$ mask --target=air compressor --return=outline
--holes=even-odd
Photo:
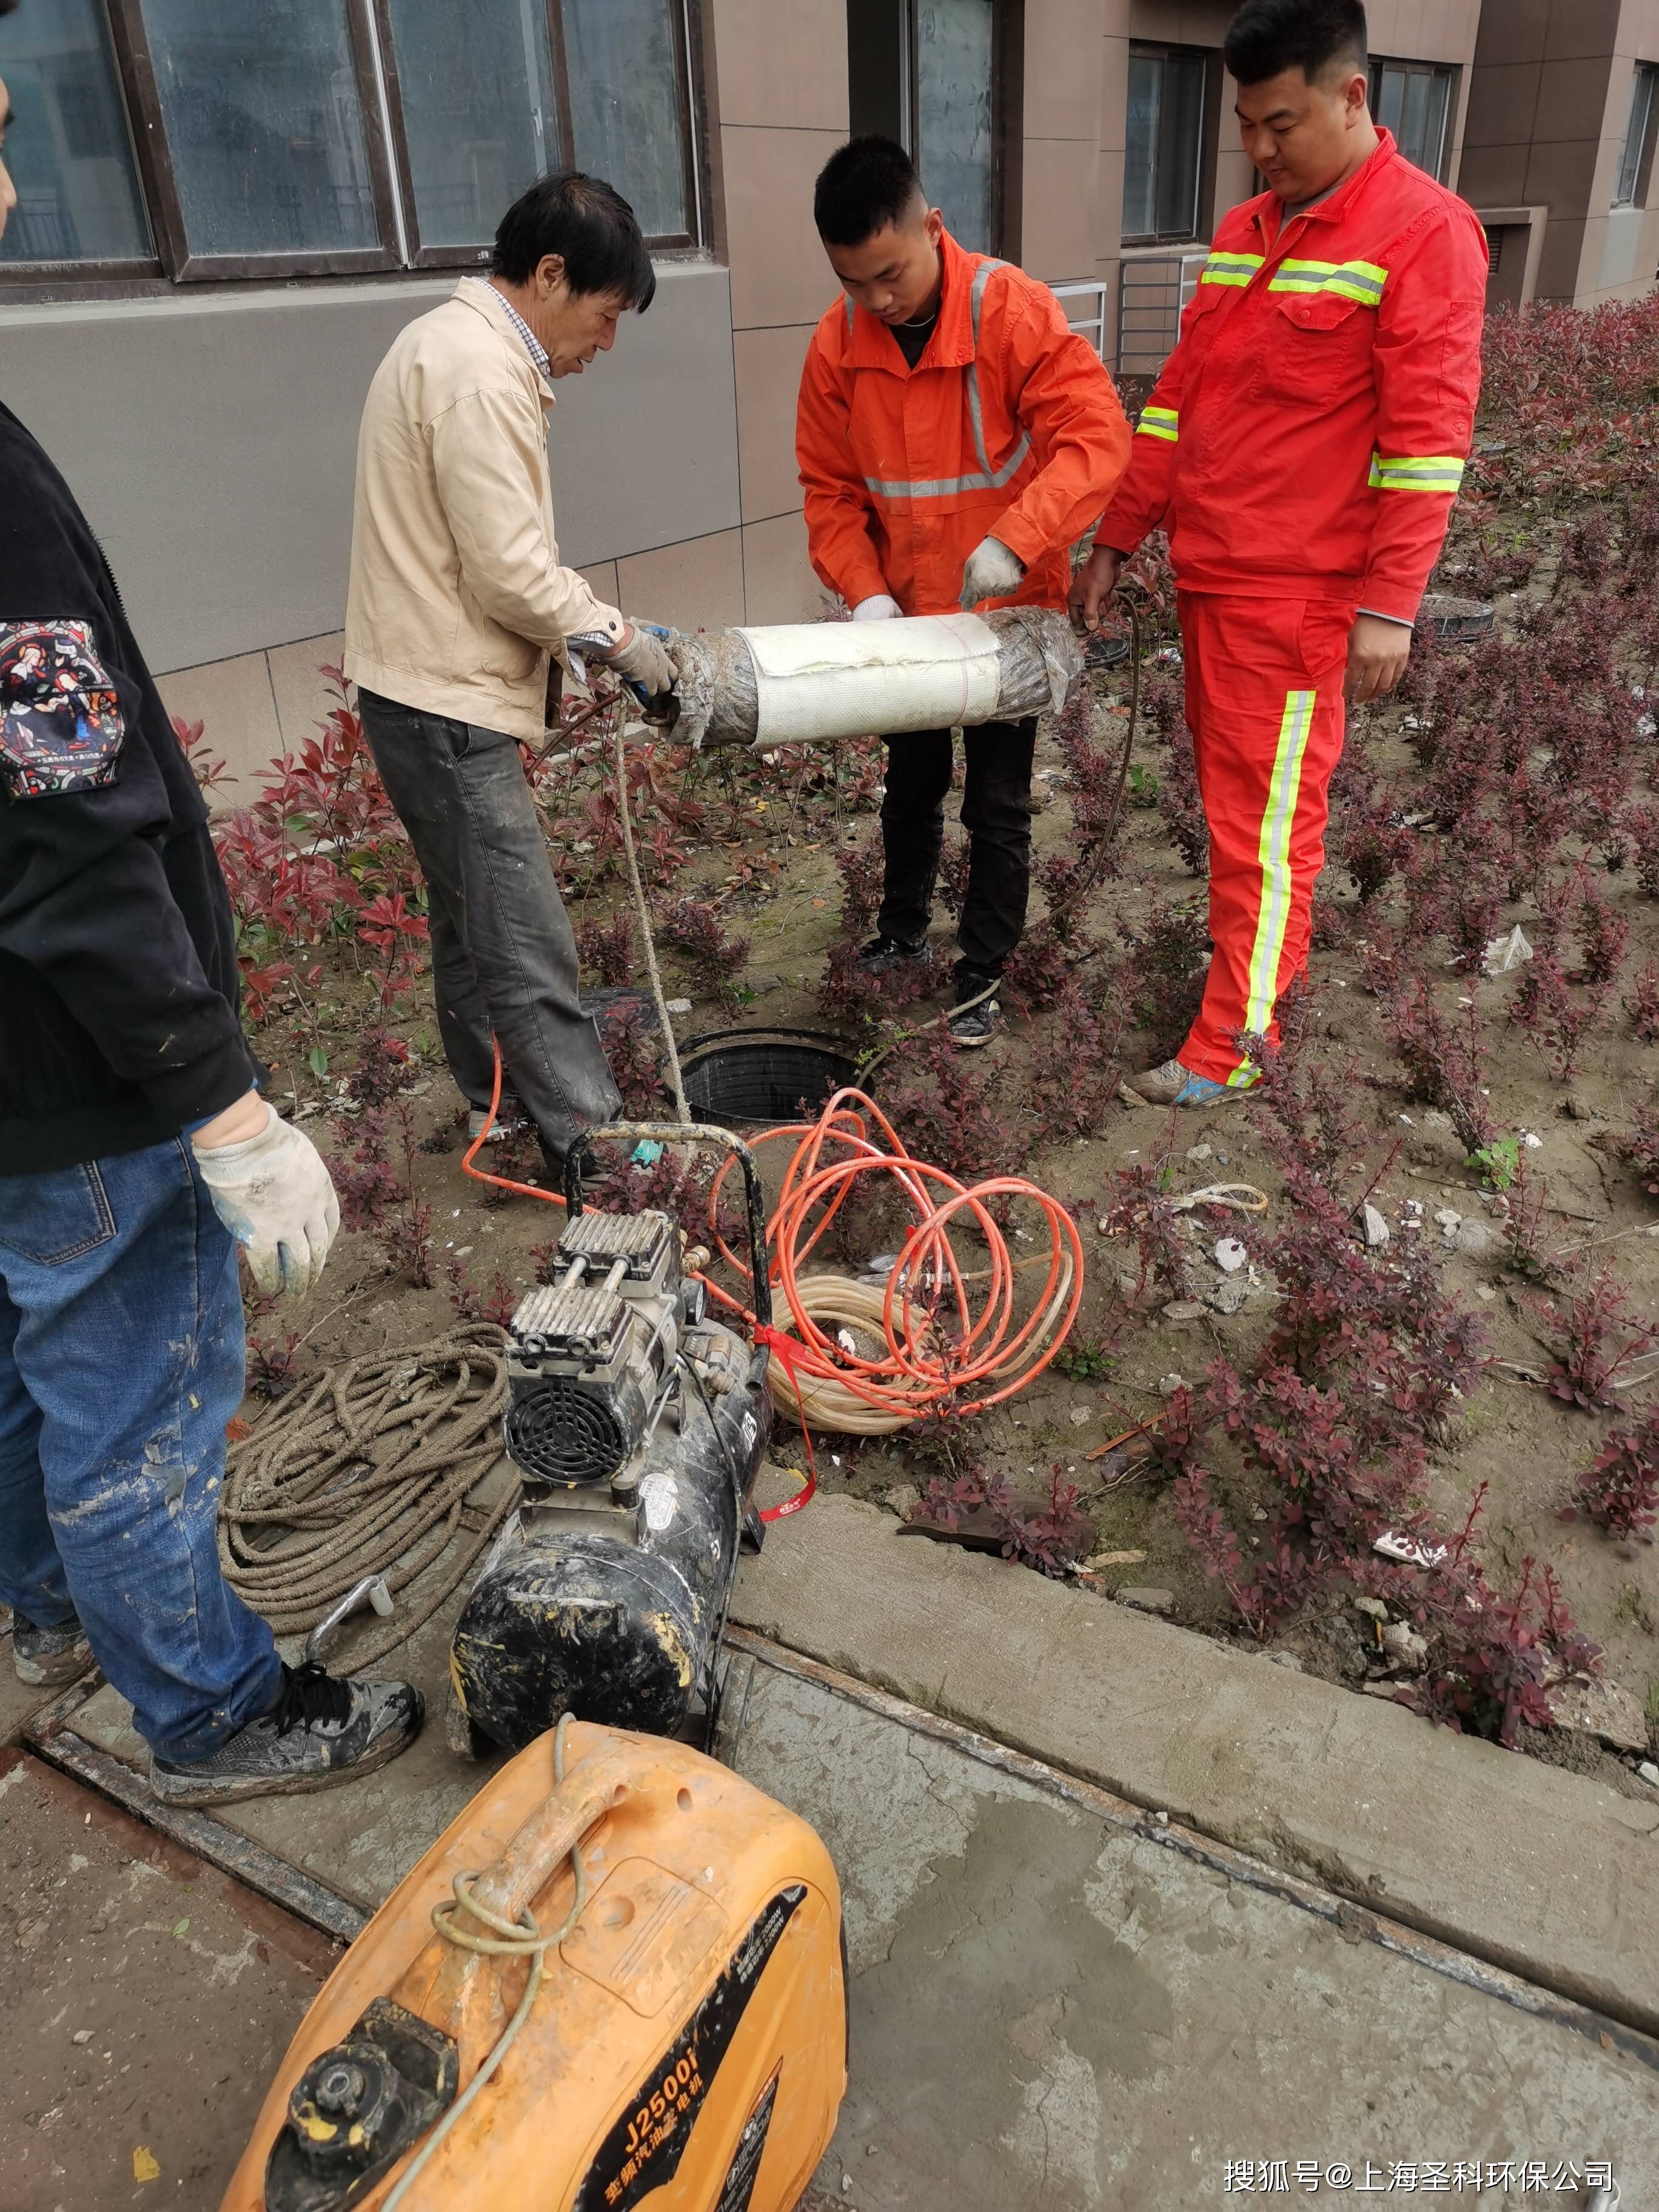
[[[582,1178],[592,1139],[715,1146],[734,1156],[743,1171],[757,1321],[770,1322],[763,1200],[752,1154],[726,1130],[694,1125],[615,1122],[573,1146],[566,1166],[567,1219],[546,1283],[521,1299],[508,1326],[508,1398],[503,1422],[504,1447],[523,1480],[524,1495],[488,1553],[453,1631],[446,1733],[452,1750],[473,1757],[496,1745],[517,1752],[568,1712],[580,1719],[668,1735],[682,1729],[701,1701],[706,1740],[712,1741],[718,1708],[718,1653],[741,1540],[762,1540],[751,1493],[774,1418],[765,1376],[769,1355],[708,1315],[702,1283],[683,1268],[678,1228],[667,1213],[602,1214],[583,1210]]]
[[[325,1984],[284,2056],[221,2212],[793,2212],[830,2140],[847,2081],[845,1961],[838,1883],[825,1847],[808,1825],[690,1746],[566,1720],[497,1772],[382,1905]]]

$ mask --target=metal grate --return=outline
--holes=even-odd
[[[506,1416],[505,1439],[508,1454],[524,1474],[532,1480],[565,1486],[605,1482],[616,1470],[626,1455],[627,1442],[622,1425],[605,1401],[564,1377],[552,1376],[526,1388],[516,1387]]]

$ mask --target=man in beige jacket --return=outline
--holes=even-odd
[[[597,659],[653,696],[671,688],[674,672],[658,637],[597,599],[579,572],[562,564],[554,533],[545,425],[556,379],[581,371],[614,343],[620,314],[647,307],[655,283],[632,209],[608,184],[564,171],[540,180],[507,211],[497,234],[489,278],[463,277],[452,298],[404,329],[376,372],[364,410],[358,453],[344,670],[357,686],[367,740],[428,882],[437,1019],[449,1067],[482,1127],[493,1085],[492,1038],[499,1040],[507,1079],[538,1129],[549,1164],[556,1166],[581,1128],[617,1117],[621,1103],[592,1021],[579,1006],[577,954],[516,746],[544,740],[550,657]]]

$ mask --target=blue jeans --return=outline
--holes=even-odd
[[[215,1527],[224,1468],[226,1426],[243,1395],[245,1343],[234,1245],[198,1176],[184,1138],[52,1173],[0,1176],[0,1597],[36,1627],[58,1626],[77,1613],[104,1674],[132,1706],[138,1732],[168,1760],[196,1761],[276,1700],[283,1677],[270,1630],[224,1583]]]

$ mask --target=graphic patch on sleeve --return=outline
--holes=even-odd
[[[113,781],[125,729],[118,693],[100,663],[89,626],[82,621],[0,622],[0,787],[9,799],[27,799],[94,789]]]

